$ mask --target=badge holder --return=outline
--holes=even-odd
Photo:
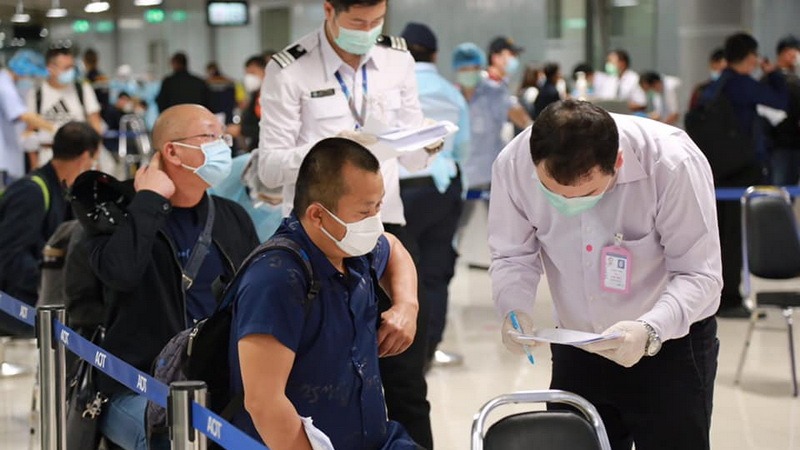
[[[609,292],[629,294],[631,285],[631,274],[632,254],[626,249],[621,246],[623,236],[620,232],[615,235],[615,241],[614,245],[603,248],[601,256],[601,290]]]

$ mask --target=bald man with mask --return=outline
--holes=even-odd
[[[206,190],[224,179],[231,170],[230,136],[222,134],[223,127],[211,112],[199,105],[179,105],[165,110],[155,124],[153,136],[157,152],[150,164],[137,172],[134,180],[135,194],[127,209],[127,218],[110,233],[89,233],[90,263],[93,273],[103,283],[103,297],[108,309],[103,347],[140,370],[149,372],[154,358],[172,336],[212,313],[216,304],[211,285],[219,276],[229,277],[259,241],[251,220],[243,208],[231,201],[207,194]],[[144,420],[147,400],[129,391],[104,375],[99,380],[99,390],[110,397],[101,416],[101,430],[108,439],[124,449],[148,449],[148,440]],[[208,254],[196,264],[191,256],[209,220],[212,224]],[[169,448],[168,435],[152,435],[151,449]],[[191,277],[192,283],[181,282],[185,276]],[[189,268],[194,265],[199,268],[195,271]]]

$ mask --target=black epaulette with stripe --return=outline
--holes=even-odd
[[[297,44],[287,49],[273,55],[271,59],[277,63],[281,68],[285,68],[292,64],[298,59],[307,53],[307,51],[301,44]]]
[[[377,44],[386,47],[391,48],[395,50],[407,52],[408,50],[407,42],[404,38],[386,35],[380,35],[377,40]]]

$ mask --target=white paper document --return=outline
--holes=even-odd
[[[569,345],[581,345],[608,340],[616,339],[622,336],[619,334],[613,334],[604,336],[599,334],[559,328],[551,328],[549,329],[540,329],[536,330],[530,335],[519,333],[515,331],[509,331],[517,340],[524,341],[534,341],[551,343]]]
[[[361,132],[372,134],[377,137],[377,143],[366,145],[380,161],[400,156],[405,153],[416,151],[433,144],[457,132],[459,127],[448,121],[442,121],[415,129],[392,129],[377,121],[372,121],[368,118],[367,122]]]

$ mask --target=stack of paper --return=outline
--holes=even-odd
[[[512,330],[507,332],[519,341],[534,341],[559,344],[576,346],[585,345],[591,343],[620,338],[620,334],[603,335],[581,331],[558,328],[553,328],[549,329],[542,329],[536,330],[531,334],[522,334]]]
[[[416,151],[433,144],[457,132],[459,128],[450,121],[441,121],[434,124],[413,129],[393,129],[375,120],[371,121],[368,117],[367,123],[361,131],[373,135],[377,138],[377,143],[366,145],[376,156],[381,161],[400,156],[405,153]]]

